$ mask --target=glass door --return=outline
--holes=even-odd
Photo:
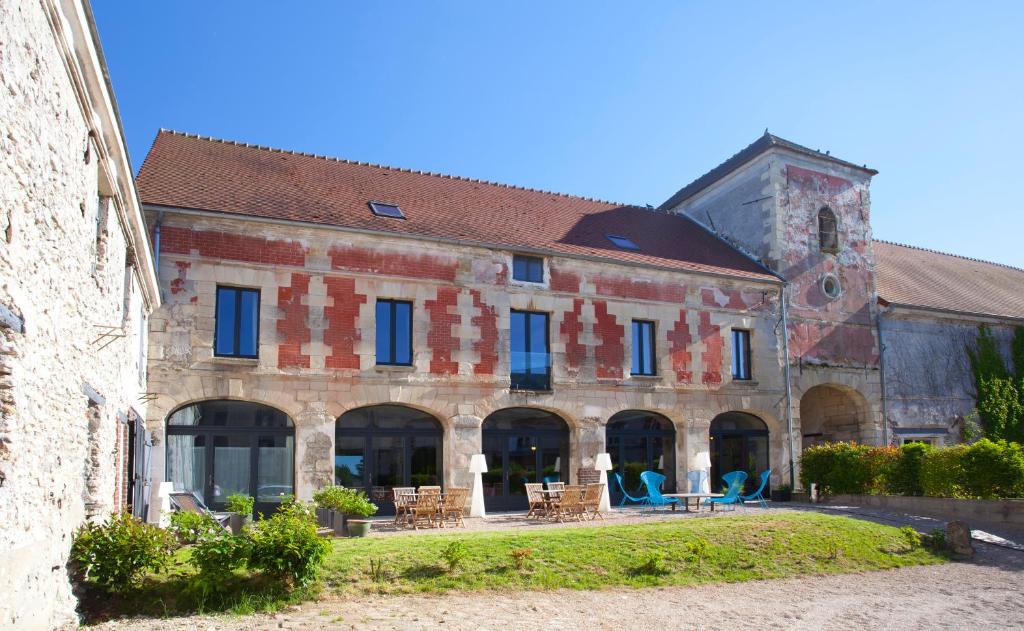
[[[227,498],[234,494],[252,495],[251,480],[252,465],[251,436],[246,434],[212,434],[209,441],[211,445],[207,452],[209,474],[205,496],[205,502],[210,509],[218,511],[224,510]]]
[[[257,437],[258,448],[256,453],[257,467],[255,502],[255,510],[258,514],[269,515],[280,506],[282,501],[293,493],[294,451],[294,436],[263,435]]]
[[[507,440],[508,453],[506,473],[507,474],[506,485],[509,496],[516,496],[525,498],[525,484],[537,482],[537,442],[533,436],[509,436]]]

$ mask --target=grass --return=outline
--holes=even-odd
[[[909,541],[899,529],[849,518],[808,513],[788,513],[585,528],[547,529],[524,533],[451,531],[434,534],[335,540],[318,584],[292,591],[258,574],[238,570],[221,593],[204,592],[196,587],[186,550],[177,552],[177,562],[168,573],[148,576],[139,588],[113,596],[89,587],[82,601],[82,613],[90,623],[121,615],[165,616],[222,612],[241,615],[276,610],[327,594],[343,595],[499,590],[596,589],[617,586],[639,587],[727,582],[861,571],[944,562],[945,558]]]

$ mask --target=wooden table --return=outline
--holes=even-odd
[[[685,509],[689,512],[693,512],[695,511],[690,511],[690,499],[697,499],[697,509],[695,512],[700,512],[701,499],[725,497],[720,493],[666,493],[662,495],[667,498],[676,498],[684,500]],[[710,503],[711,511],[714,511],[715,503]],[[674,511],[677,505],[673,504],[671,509]]]

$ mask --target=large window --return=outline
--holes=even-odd
[[[655,323],[648,321],[633,320],[632,325],[632,342],[633,346],[631,374],[649,377],[655,375]]]
[[[229,495],[240,493],[256,497],[255,512],[266,515],[273,511],[284,498],[294,493],[294,428],[289,416],[278,410],[258,403],[224,400],[211,400],[185,406],[171,414],[167,422],[167,444],[166,479],[173,483],[176,491],[193,491],[210,507],[216,510],[222,509]]]
[[[376,306],[376,360],[378,365],[412,365],[411,341],[412,335],[412,303],[408,302],[392,300],[378,300]]]
[[[750,331],[741,329],[732,329],[732,376],[734,380],[749,380],[752,378],[751,369],[751,362]]]
[[[430,414],[399,405],[377,405],[355,409],[343,414],[336,423],[335,459],[335,481],[338,485],[364,490],[385,514],[394,510],[392,492],[393,487],[417,487],[423,485],[442,485],[442,456],[443,430],[438,421]]]
[[[544,283],[544,260],[538,257],[519,255],[513,255],[513,280],[535,283]]]
[[[528,506],[525,489],[526,483],[567,482],[570,468],[569,433],[566,423],[559,417],[543,410],[528,408],[508,408],[493,413],[484,420],[482,427],[482,444],[488,470],[483,476],[483,492],[486,510],[525,510]]]
[[[819,247],[821,252],[836,253],[838,250],[838,229],[837,218],[831,209],[824,207],[818,212]]]
[[[537,312],[511,311],[511,387],[515,389],[536,390],[550,390],[550,366],[548,314]]]
[[[750,493],[759,486],[761,473],[769,468],[768,448],[769,442],[769,433],[767,425],[758,417],[743,412],[728,412],[716,416],[712,421],[709,432],[712,470],[710,483],[713,491],[723,486],[722,476],[729,472],[739,470],[747,472],[748,477],[745,483],[745,492]]]
[[[258,351],[260,290],[229,287],[217,287],[215,336],[214,343],[214,354],[218,356],[249,358],[256,358]]]
[[[612,460],[613,470],[622,476],[625,489],[631,494],[641,486],[640,474],[644,471],[656,471],[666,476],[662,491],[675,492],[675,430],[673,424],[665,417],[659,414],[638,410],[626,410],[616,414],[609,419],[606,431],[606,446]],[[610,480],[609,490],[615,503],[621,500],[621,492],[617,484]],[[638,491],[642,496],[646,491]]]

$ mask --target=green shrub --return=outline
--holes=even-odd
[[[228,496],[225,505],[226,511],[240,515],[252,515],[254,507],[254,497],[244,494],[233,494]]]
[[[528,562],[532,557],[533,553],[533,549],[529,548],[513,548],[510,552],[514,567],[518,571],[522,571],[525,569]]]
[[[251,545],[249,567],[283,579],[289,580],[298,585],[304,585],[315,579],[330,547],[330,543],[317,535],[317,526],[312,507],[294,501],[283,503],[275,514],[258,522],[248,532]]]
[[[220,587],[225,585],[231,577],[234,570],[243,566],[249,557],[251,544],[247,535],[234,536],[221,528],[211,531],[202,536],[191,551],[190,561],[198,569],[200,582],[205,586],[212,587]]]
[[[960,498],[967,497],[967,493],[963,486],[966,479],[963,463],[963,456],[968,448],[965,444],[930,450],[924,453],[920,465],[920,483],[925,496]]]
[[[924,494],[923,488],[921,484],[921,465],[925,455],[933,449],[930,445],[923,443],[910,443],[898,448],[898,454],[888,472],[887,492],[892,494],[901,495],[919,496]]]
[[[368,517],[377,513],[378,507],[370,501],[363,491],[336,486],[327,486],[314,493],[313,499],[320,508],[328,509],[354,517]]]
[[[163,570],[170,561],[175,545],[173,534],[154,525],[146,524],[125,512],[111,515],[102,525],[86,523],[77,531],[71,550],[71,558],[77,563],[88,579],[111,591],[117,591],[133,587],[147,572]]]
[[[1004,441],[993,441],[982,439],[965,449],[961,461],[965,476],[963,486],[968,496],[986,499],[1017,497],[1024,497],[1024,448],[1021,444]]]
[[[812,482],[818,484],[820,491],[827,494],[864,494],[884,491],[889,471],[897,457],[896,450],[892,448],[874,448],[854,443],[835,442],[812,447],[805,450],[800,458],[802,484],[808,488]]]
[[[921,547],[922,543],[922,537],[912,526],[901,526],[899,531],[904,540],[911,550]]]
[[[451,541],[442,551],[442,556],[450,572],[452,572],[463,566],[469,555],[466,545],[461,541]]]
[[[330,485],[321,488],[313,494],[313,500],[319,508],[341,512],[347,498],[349,490],[346,487]]]
[[[929,550],[936,553],[944,553],[947,549],[947,544],[945,530],[937,528],[921,537],[921,542],[924,547]]]
[[[664,557],[661,553],[651,551],[646,553],[642,558],[640,564],[633,568],[632,573],[637,575],[656,576],[663,576],[670,572],[666,565]]]
[[[218,523],[209,515],[178,510],[172,513],[170,517],[170,530],[182,544],[195,544],[202,536],[208,532],[222,529]]]

